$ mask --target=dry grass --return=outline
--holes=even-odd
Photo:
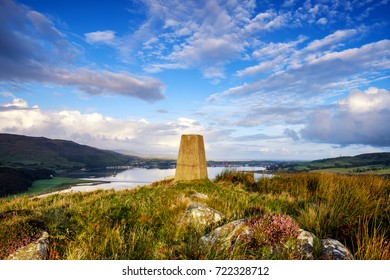
[[[51,236],[50,259],[226,259],[273,258],[266,246],[256,249],[238,246],[232,250],[224,250],[220,248],[204,248],[199,238],[213,229],[210,227],[202,228],[178,226],[178,222],[186,209],[193,193],[197,192],[205,194],[210,198],[199,201],[223,213],[225,217],[221,224],[242,218],[253,218],[268,214],[279,214],[288,215],[298,223],[301,228],[312,232],[321,238],[328,237],[338,239],[350,248],[357,259],[389,259],[389,207],[390,184],[387,178],[372,176],[348,176],[304,173],[300,174],[280,174],[271,179],[263,178],[257,182],[240,174],[232,174],[224,173],[214,183],[207,180],[177,184],[166,182],[147,187],[117,192],[109,191],[55,195],[39,199],[31,200],[26,197],[0,200],[0,248],[3,252],[2,259],[12,251],[22,236],[33,236],[36,231],[47,230]],[[280,258],[295,258],[294,254],[283,254]],[[5,217],[8,210],[17,214]]]

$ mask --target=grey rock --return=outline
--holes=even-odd
[[[297,248],[299,256],[303,259],[309,260],[313,260],[314,258],[313,254],[314,248],[314,239],[316,238],[314,234],[310,232],[300,229],[299,234],[297,238]]]
[[[41,236],[38,240],[18,249],[15,253],[12,254],[6,259],[11,260],[44,260],[48,259],[49,255],[49,235],[47,232],[43,232]]]
[[[197,192],[193,194],[192,193],[190,197],[193,198],[204,199],[208,199],[208,196],[204,194],[200,193],[197,193]]]
[[[237,240],[244,239],[250,236],[252,233],[246,224],[246,219],[241,219],[229,223],[215,229],[206,235],[201,238],[204,244],[213,245],[217,242],[217,243],[222,245],[226,247],[231,247],[236,244]]]
[[[354,259],[351,253],[350,252],[343,244],[336,240],[327,238],[328,239],[323,239],[321,240],[322,250],[322,259],[335,260],[352,260]]]
[[[207,225],[219,222],[224,216],[222,213],[208,206],[196,203],[191,203],[188,208],[184,215],[183,220],[184,222],[188,224],[190,223],[200,225]]]

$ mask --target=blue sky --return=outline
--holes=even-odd
[[[0,0],[0,132],[71,140],[100,148],[144,155],[177,156],[181,134],[195,133],[204,135],[207,158],[215,160],[266,160],[270,159],[307,160],[390,150],[390,0],[287,0],[283,1],[221,0],[196,1],[128,0],[98,1]]]

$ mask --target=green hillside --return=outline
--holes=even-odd
[[[61,140],[54,140],[42,137],[32,137],[9,134],[0,134],[0,166],[13,167],[46,168],[56,170],[65,169],[94,168],[105,167],[111,165],[120,165],[128,163],[138,158],[133,156],[127,156],[110,151],[102,150],[85,145],[81,145],[71,141]]]
[[[61,172],[84,168],[90,169],[116,165],[128,165],[140,158],[137,157],[124,155],[110,151],[102,150],[70,141],[60,140],[54,140],[42,137],[32,137],[9,134],[0,134],[0,197],[23,192],[30,188],[35,180],[52,178],[50,177]]]
[[[373,153],[363,154],[351,157],[342,157],[332,158],[317,160],[309,162],[295,163],[290,164],[284,167],[284,171],[289,171],[293,172],[302,171],[322,171],[339,173],[350,174],[358,173],[373,174],[377,174],[390,175],[390,153],[383,152],[385,153]]]

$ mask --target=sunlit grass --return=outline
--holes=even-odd
[[[0,213],[15,213],[0,216],[0,247],[3,253],[2,259],[15,247],[20,244],[20,239],[29,238],[41,230],[47,230],[51,236],[50,259],[201,259],[296,258],[295,254],[271,255],[267,246],[255,249],[242,244],[231,250],[221,247],[208,247],[202,245],[201,238],[215,227],[237,219],[261,217],[265,214],[282,214],[290,216],[302,228],[312,232],[320,238],[327,237],[337,239],[348,246],[357,259],[389,259],[389,207],[390,184],[387,178],[372,176],[348,176],[306,173],[298,174],[280,174],[272,178],[262,178],[255,182],[251,176],[226,172],[217,178],[215,182],[205,180],[186,183],[158,183],[132,190],[117,191],[98,191],[90,193],[73,193],[50,196],[38,199],[30,199],[26,197],[0,199]],[[180,223],[182,217],[191,200],[206,204],[223,213],[225,217],[219,224],[207,227],[198,227]],[[199,199],[190,197],[195,192],[206,194],[208,199]]]

